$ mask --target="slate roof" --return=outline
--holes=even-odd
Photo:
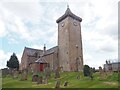
[[[26,47],[25,48],[27,51],[28,55],[33,55],[37,52],[41,54],[42,54],[43,50],[30,48]]]
[[[83,19],[79,17],[74,14],[73,14],[69,8],[70,7],[68,7],[64,15],[62,16],[57,20],[55,21],[58,23],[64,19],[69,16],[81,22],[82,20]]]
[[[47,55],[53,53],[57,50],[58,46],[54,46],[56,47],[51,48],[47,50],[46,49],[45,55]]]
[[[45,59],[44,57],[40,57],[39,59],[34,62],[38,63],[48,63]]]

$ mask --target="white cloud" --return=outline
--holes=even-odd
[[[33,45],[29,47],[31,48],[43,50],[43,47],[45,46],[41,45]]]
[[[13,1],[10,2],[8,1],[4,2],[1,2],[1,5],[6,9],[12,13],[16,16],[22,17],[21,18],[30,21],[28,20],[36,21],[34,20],[39,20],[41,15],[42,18],[42,15],[43,11],[41,6],[38,1],[39,0],[32,2],[19,2],[20,0],[16,1],[11,2]]]
[[[7,62],[10,58],[10,56],[14,53],[12,52],[7,52],[7,53],[3,51],[5,50],[0,49],[0,56],[1,54],[0,61],[0,68],[6,68],[7,66],[6,67],[7,63]],[[15,55],[18,57],[19,62],[21,62],[21,55],[23,54],[20,53]]]
[[[0,37],[4,36],[5,34],[5,26],[3,22],[1,20],[0,23]]]
[[[22,53],[16,53],[16,55],[19,61],[19,65],[21,63],[21,59],[23,51]]]
[[[27,42],[31,42],[34,44],[31,44],[31,48],[38,48],[42,49],[44,45],[38,44],[36,44],[36,42],[40,42],[45,43],[48,48],[49,48],[54,45],[57,45],[57,32],[58,28],[56,23],[56,19],[58,19],[65,12],[67,5],[67,1],[72,12],[81,17],[83,20],[81,24],[82,30],[83,42],[84,46],[84,50],[86,54],[84,55],[86,63],[91,65],[94,66],[100,66],[98,65],[104,63],[104,60],[109,57],[112,58],[111,55],[115,57],[117,57],[118,42],[118,29],[117,31],[118,26],[117,22],[118,16],[117,4],[118,0],[74,0],[56,0],[48,1],[50,0],[45,1],[39,0],[25,0],[27,1],[19,0],[13,0],[10,2],[7,0],[2,1],[0,4],[0,29],[1,27],[0,33],[0,37],[4,37],[8,35],[10,42],[13,41],[17,40],[19,38]],[[104,55],[98,59],[101,61],[96,62],[96,65],[91,62],[95,62],[98,57],[96,56],[100,56],[103,52]],[[18,36],[18,38],[17,38],[14,36]],[[55,3],[58,2],[60,3]]]
[[[1,54],[0,61],[0,68],[5,68],[8,60],[9,60],[10,54],[12,53],[6,53],[2,50],[0,50],[0,56]]]

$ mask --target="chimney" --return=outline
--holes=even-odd
[[[45,55],[46,47],[45,43],[44,45],[43,51],[43,55]]]

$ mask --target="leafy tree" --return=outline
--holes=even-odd
[[[84,65],[84,70],[83,68],[84,76],[90,76],[90,67],[88,65]]]
[[[19,67],[19,62],[17,57],[15,53],[13,53],[13,56],[12,54],[10,58],[8,62],[7,60],[7,67],[11,68],[12,69],[17,68],[18,71]]]

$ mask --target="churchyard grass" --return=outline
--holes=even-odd
[[[60,87],[63,88],[118,88],[118,73],[115,73],[109,74],[105,77],[107,78],[101,79],[100,76],[99,72],[93,74],[93,78],[94,77],[92,81],[89,77],[84,77],[82,72],[80,72],[80,79],[78,80],[77,78],[78,72],[61,72],[59,80],[60,80]],[[28,80],[24,81],[20,81],[20,75],[19,78],[15,79],[14,80],[11,76],[7,76],[3,78],[2,79],[2,87],[5,88],[54,88],[56,83],[56,79],[54,77],[54,73],[52,73],[51,77],[48,81],[48,84],[37,84],[36,82],[32,82],[32,77],[31,73],[28,77]],[[68,82],[68,86],[66,87],[64,86],[64,82],[66,81]]]

